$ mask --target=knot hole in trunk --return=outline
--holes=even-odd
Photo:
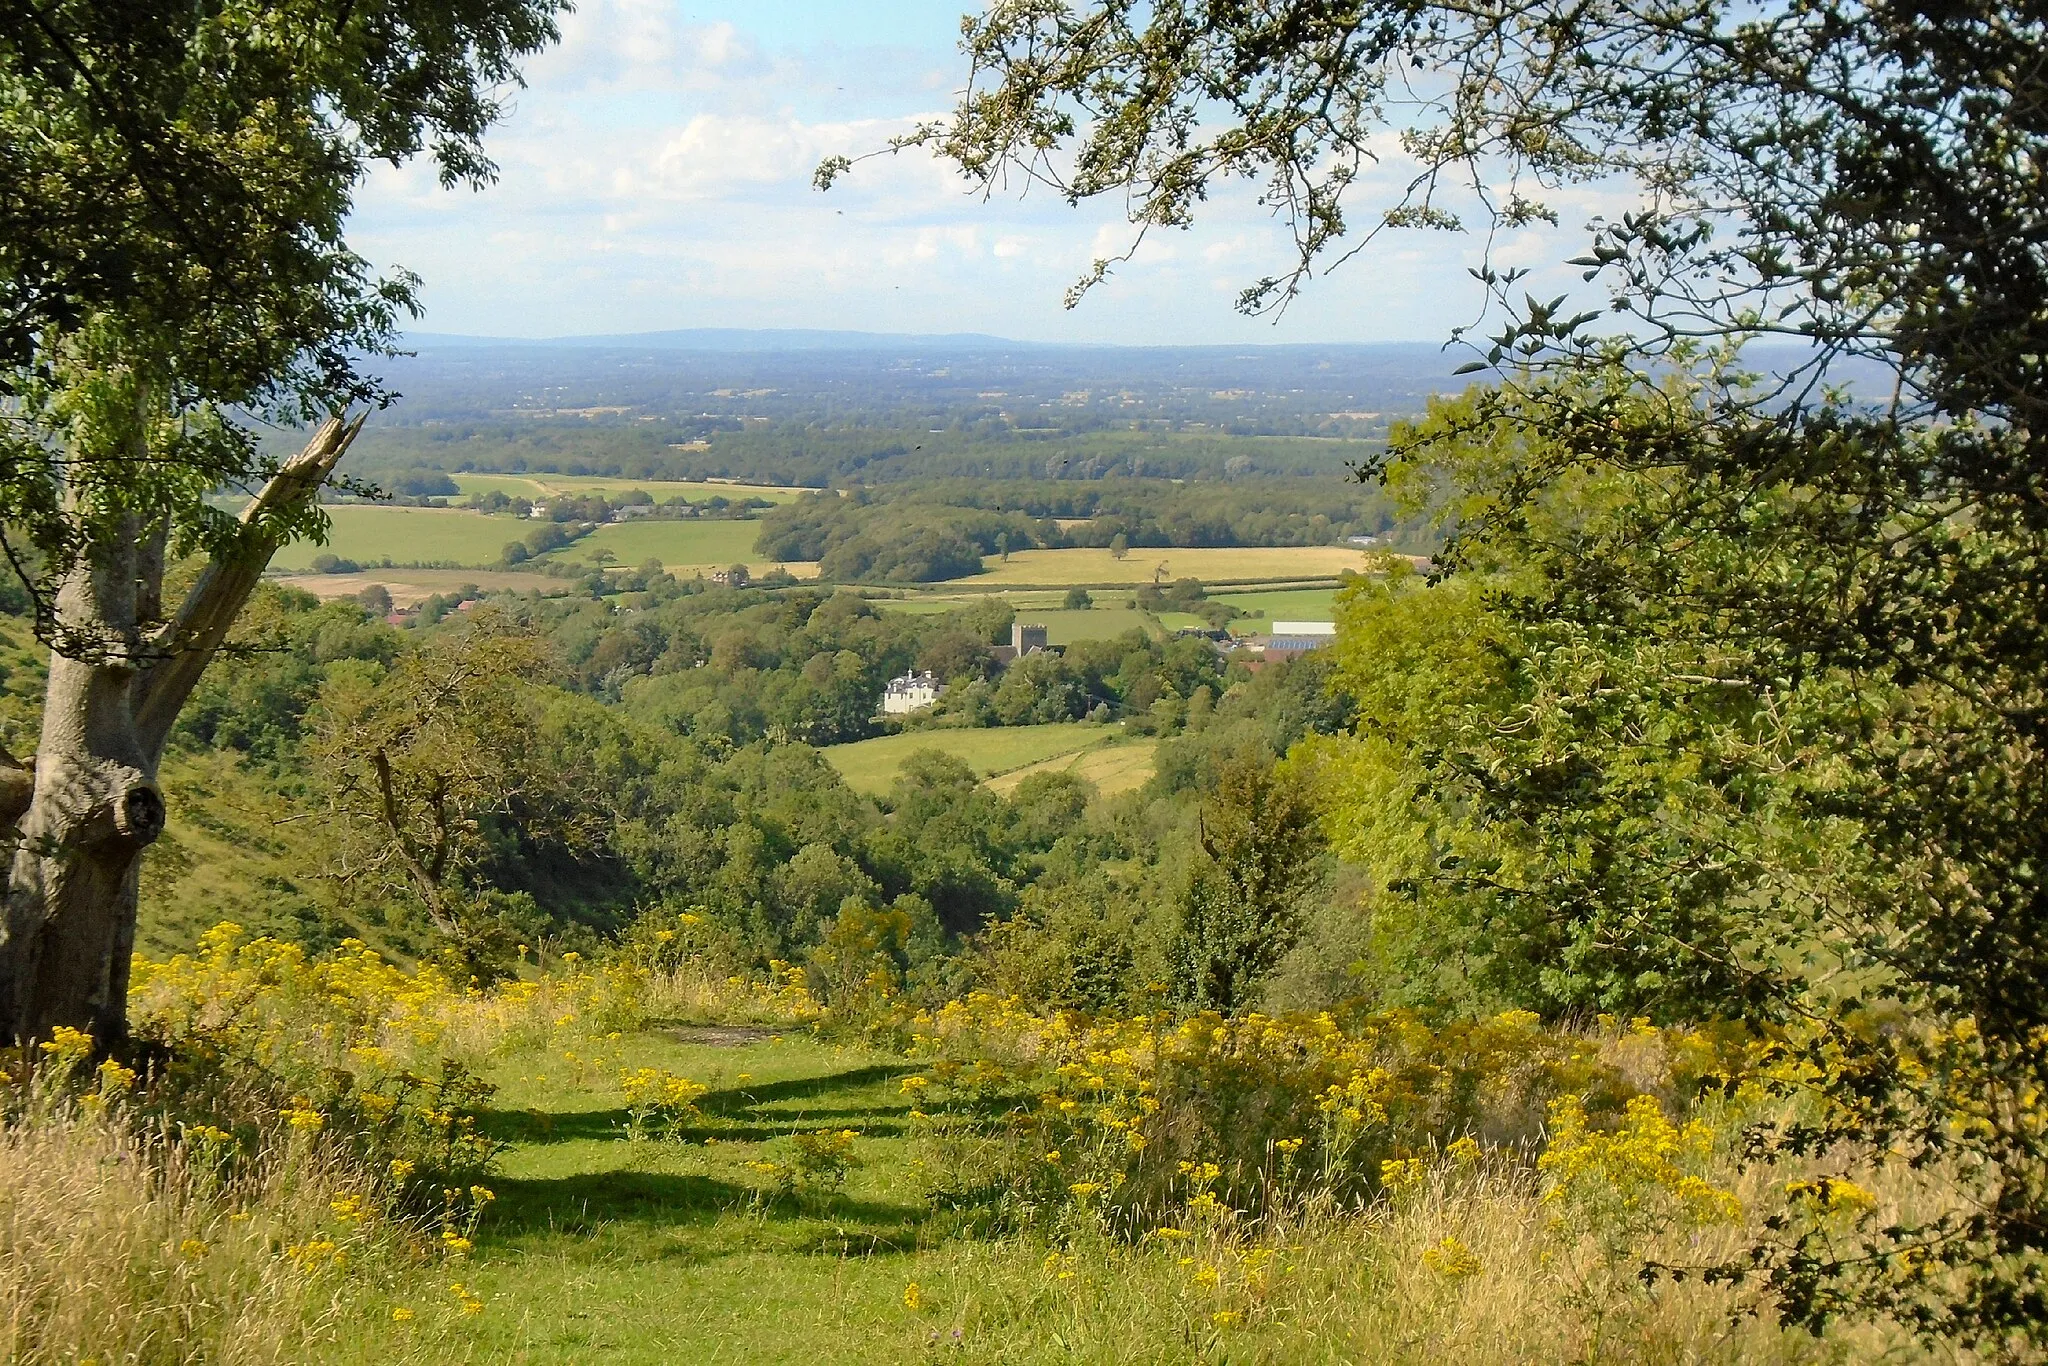
[[[124,836],[141,846],[154,842],[164,829],[167,814],[163,796],[155,784],[143,783],[128,788],[116,801],[114,811],[116,828]]]

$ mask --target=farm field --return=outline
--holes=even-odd
[[[1265,592],[1221,594],[1213,595],[1220,601],[1236,608],[1245,615],[1229,624],[1232,630],[1241,633],[1266,631],[1273,620],[1332,620],[1337,589],[1290,589]]]
[[[335,505],[325,509],[332,524],[326,546],[301,541],[279,549],[271,567],[285,572],[308,569],[315,557],[326,552],[361,563],[489,565],[499,562],[504,545],[521,537],[530,524],[508,516],[487,516],[472,510],[358,505]]]
[[[543,558],[589,563],[593,552],[610,551],[616,564],[635,567],[651,559],[659,560],[668,571],[685,577],[696,571],[709,571],[744,562],[755,575],[780,567],[799,577],[816,577],[816,565],[797,563],[784,564],[760,560],[753,548],[761,526],[753,520],[649,520],[604,525],[576,542]]]
[[[607,476],[479,474],[464,473],[449,476],[464,494],[497,491],[509,496],[534,499],[557,493],[594,494],[624,493],[640,489],[659,502],[679,495],[699,504],[716,495],[731,499],[755,497],[778,503],[789,502],[816,489],[713,481],[639,480]]]
[[[1046,625],[1050,644],[1064,645],[1086,640],[1112,639],[1135,628],[1156,634],[1153,620],[1141,611],[1120,606],[1098,606],[1091,609],[1038,608],[1012,598],[1011,602],[1020,623]],[[967,607],[988,598],[978,596],[876,600],[873,605],[881,611],[910,613],[916,615],[934,615]]]
[[[1055,609],[1047,611],[1024,608],[1019,610],[1018,621],[1030,624],[1042,624],[1047,627],[1049,643],[1056,645],[1068,645],[1079,641],[1112,639],[1136,628],[1156,636],[1158,630],[1146,613],[1133,609],[1118,607],[1098,607],[1084,610]]]
[[[568,591],[564,581],[539,574],[475,569],[376,569],[336,575],[311,573],[278,577],[275,582],[311,593],[324,600],[352,597],[371,584],[383,584],[398,607],[412,606],[432,595],[451,593],[471,584],[485,591],[537,592],[550,596]]]
[[[821,752],[853,789],[870,794],[887,792],[908,755],[922,749],[935,748],[956,756],[982,777],[998,777],[1028,766],[1080,756],[1084,751],[1115,745],[1122,737],[1121,729],[1079,722],[1046,725],[994,728],[921,730],[825,748]]]
[[[1009,795],[1027,778],[1037,773],[1051,771],[1071,772],[1095,785],[1103,796],[1114,796],[1141,786],[1153,776],[1158,740],[1150,738],[1135,738],[1117,744],[1087,749],[1020,768],[988,779],[986,785],[998,794]]]
[[[1064,585],[1069,584],[1141,584],[1193,576],[1207,584],[1293,578],[1334,577],[1344,570],[1362,570],[1365,552],[1350,546],[1307,546],[1303,547],[1246,548],[1134,549],[1120,561],[1106,549],[1082,548],[1014,551],[1006,561],[998,556],[985,557],[984,572],[971,580],[978,584]]]

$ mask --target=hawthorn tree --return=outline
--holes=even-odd
[[[374,164],[431,155],[445,185],[484,183],[493,172],[480,144],[522,59],[554,39],[558,0],[191,0],[0,0],[0,550],[32,599],[37,634],[51,649],[47,697],[34,758],[0,766],[0,815],[12,836],[13,862],[0,938],[0,1037],[26,1043],[68,1024],[112,1042],[123,1036],[140,855],[165,822],[156,772],[173,720],[279,544],[323,531],[316,496],[363,421],[344,414],[384,400],[361,358],[389,352],[398,320],[415,306],[412,276],[378,277],[343,238],[354,191]],[[304,451],[282,462],[262,452],[253,422],[316,427]],[[180,602],[164,600],[165,568],[193,556],[206,564]],[[216,494],[253,492],[239,517],[215,506]]]
[[[957,109],[896,142],[938,151],[985,190],[1016,176],[1048,183],[1074,202],[1113,193],[1129,204],[1133,238],[1189,225],[1227,182],[1243,179],[1292,230],[1294,252],[1239,298],[1247,312],[1275,308],[1381,231],[1556,224],[1556,191],[1595,182],[1633,197],[1628,212],[1587,225],[1584,299],[1516,297],[1522,271],[1478,270],[1499,327],[1472,344],[1489,385],[1401,433],[1366,478],[1471,477],[1443,495],[1458,520],[1436,576],[1485,576],[1489,686],[1382,716],[1383,797],[1423,795],[1451,817],[1402,886],[1492,943],[1518,938],[1541,1002],[1645,1001],[1746,1019],[1782,1050],[1776,1074],[1816,1101],[1802,1121],[1757,1132],[1756,1151],[1832,1161],[1900,1159],[1958,1182],[1951,1207],[1830,1237],[1778,1219],[1748,1255],[1712,1274],[1765,1276],[1785,1317],[1817,1327],[1839,1312],[1880,1312],[2003,1360],[2048,1346],[2048,626],[2048,64],[2048,5],[1978,1],[1920,8],[1835,0],[1624,0],[1446,5],[1414,0],[1009,0],[963,22],[972,75]],[[1390,151],[1406,169],[1389,197],[1362,205],[1364,173]],[[1096,261],[1072,302],[1128,256]]]

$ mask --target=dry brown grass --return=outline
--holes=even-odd
[[[361,1224],[340,1224],[330,1203],[344,1191],[344,1173],[312,1160],[275,1162],[267,1173],[232,1193],[219,1189],[173,1145],[151,1144],[95,1118],[49,1115],[0,1130],[0,1358],[16,1363],[280,1363],[355,1359],[350,1328],[372,1315],[378,1265],[394,1256],[394,1234]],[[386,1345],[384,1361],[403,1360],[403,1343]]]
[[[1728,1228],[1666,1233],[1628,1257],[1559,1229],[1529,1173],[1495,1169],[1428,1185],[1366,1211],[1312,1210],[1274,1221],[1255,1236],[1237,1239],[1222,1227],[1194,1230],[1188,1238],[1152,1238],[1136,1249],[1083,1236],[1061,1249],[1027,1241],[948,1243],[917,1263],[919,1314],[908,1335],[919,1342],[957,1342],[959,1360],[1121,1362],[1416,1363],[1420,1366],[1519,1366],[1523,1363],[1805,1363],[1919,1359],[1908,1343],[1881,1330],[1852,1327],[1819,1339],[1756,1315],[1753,1292],[1697,1281],[1646,1287],[1637,1276],[1644,1254],[1675,1263],[1701,1262],[1733,1253],[1740,1234]]]

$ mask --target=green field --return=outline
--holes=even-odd
[[[570,587],[565,581],[539,574],[511,571],[468,569],[375,569],[346,574],[303,574],[280,577],[276,582],[309,592],[324,600],[354,596],[374,583],[385,587],[398,607],[411,606],[432,595],[446,595],[471,585],[483,591],[537,592],[549,596],[565,593]]]
[[[1344,569],[1361,570],[1365,565],[1364,552],[1356,548],[1335,546],[1255,548],[1133,549],[1119,561],[1107,549],[1081,548],[1017,551],[1006,559],[989,555],[975,583],[1049,585],[1072,584],[1138,584],[1192,577],[1211,583],[1334,577]]]
[[[1153,776],[1158,741],[1150,738],[1136,738],[1117,744],[1086,749],[1013,770],[987,780],[987,787],[1006,796],[1027,778],[1037,773],[1049,771],[1070,772],[1092,783],[1103,796],[1112,796],[1140,787]]]
[[[1020,610],[1017,620],[1029,624],[1042,624],[1047,627],[1049,643],[1064,645],[1086,640],[1112,639],[1134,629],[1156,634],[1150,620],[1141,611],[1120,607],[1101,606],[1092,609],[1080,610],[1057,609],[1048,611]]]
[[[1333,621],[1335,589],[1296,589],[1266,592],[1216,595],[1219,600],[1246,614],[1230,624],[1233,630],[1241,632],[1267,630],[1273,620],[1306,621]]]
[[[315,556],[328,552],[370,567],[388,560],[394,565],[435,564],[482,567],[498,563],[507,544],[522,539],[537,524],[504,515],[489,516],[465,509],[342,505],[327,508],[333,526],[326,547],[301,542],[279,550],[271,567],[287,573],[308,570]],[[593,551],[609,550],[621,566],[635,566],[657,558],[671,571],[684,575],[746,562],[757,575],[778,566],[759,559],[753,549],[759,522],[715,519],[645,520],[604,525],[549,557],[587,564]],[[811,566],[789,565],[790,572],[805,578],[816,572]]]
[[[759,522],[718,520],[647,520],[603,525],[567,547],[551,553],[547,558],[587,561],[595,551],[610,551],[618,564],[636,566],[650,559],[658,559],[669,568],[712,566],[717,567],[757,560],[753,547],[760,530]]]
[[[914,731],[824,749],[822,753],[852,788],[865,793],[887,792],[906,758],[920,749],[935,748],[958,757],[985,778],[1053,760],[1078,756],[1088,750],[1118,744],[1121,729],[1085,723],[1060,724],[979,729],[939,729]]]
[[[914,615],[937,615],[971,606],[976,599],[967,597],[915,597],[902,599],[871,599],[871,605],[879,611],[901,612]]]
[[[1046,625],[1050,644],[1065,645],[1080,641],[1110,639],[1134,629],[1153,631],[1152,621],[1142,612],[1120,606],[1099,606],[1092,609],[1072,610],[1061,608],[1043,609],[1014,604],[1020,623]],[[873,605],[879,610],[924,615],[934,615],[971,606],[978,599],[971,598],[918,598],[899,600],[876,600]]]
[[[776,503],[790,502],[814,489],[704,481],[639,480],[602,476],[479,474],[466,473],[450,476],[464,494],[497,491],[509,496],[536,499],[555,493],[608,494],[642,490],[658,502],[679,496],[700,504],[717,495],[733,500],[755,496]]]
[[[316,556],[326,552],[367,565],[388,560],[395,564],[449,564],[481,567],[499,562],[505,544],[520,539],[531,524],[508,516],[487,516],[470,510],[358,505],[342,505],[325,508],[332,524],[327,546],[302,541],[279,549],[271,566],[282,571],[305,570]]]

